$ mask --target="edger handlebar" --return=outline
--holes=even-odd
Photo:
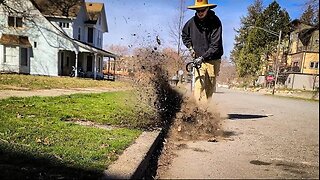
[[[190,61],[192,62],[188,62],[186,65],[186,71],[188,72],[192,72],[192,68],[196,68],[197,69],[201,68],[201,64],[203,63],[197,63],[194,61]]]

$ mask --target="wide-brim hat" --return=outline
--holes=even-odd
[[[188,10],[189,9],[195,10],[200,8],[209,7],[211,9],[217,7],[217,5],[215,4],[210,4],[209,5],[208,0],[195,0],[195,5],[191,6],[188,6]]]

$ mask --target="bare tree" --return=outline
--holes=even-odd
[[[221,84],[226,84],[231,85],[232,83],[236,78],[237,77],[236,68],[234,64],[230,62],[231,60],[226,57],[222,57],[222,59],[220,69],[221,69],[218,78],[218,82]]]
[[[46,14],[55,15],[59,14],[68,17],[77,7],[80,3],[84,3],[84,0],[71,0],[65,1],[67,0],[30,0],[33,5],[38,9],[41,11],[46,11]],[[20,0],[0,0],[0,5],[5,11],[9,13],[13,13],[17,12],[22,13],[23,17],[27,16],[29,11],[26,9],[25,2]]]
[[[177,46],[177,51],[178,55],[180,55],[182,51],[182,44],[181,33],[183,28],[183,24],[185,16],[186,9],[185,0],[180,0],[179,2],[179,6],[177,16],[173,21],[171,25],[169,25],[169,33],[173,43]]]
[[[27,4],[20,0],[0,0],[0,8],[2,8],[2,13],[15,14],[19,14],[20,17],[27,18],[31,19],[33,17],[29,17],[31,16],[31,12],[32,8],[27,6]]]
[[[163,50],[162,53],[165,57],[165,60],[163,64],[164,65],[164,69],[167,70],[169,75],[172,76],[177,74],[177,71],[181,69],[184,65],[185,64],[183,60],[175,50],[171,48],[167,48]]]
[[[62,16],[66,17],[75,16],[78,12],[83,2],[84,4],[84,0],[67,0],[69,1],[61,0],[31,0],[27,2],[23,0],[0,0],[0,13],[2,13],[21,17],[22,18],[30,23],[32,23],[36,26],[35,20],[37,16],[40,16],[38,14],[33,11],[37,8],[43,15],[48,16]],[[30,5],[30,1],[32,4]],[[5,28],[5,25],[4,27],[1,28]],[[1,26],[4,24],[0,25]]]
[[[121,57],[128,55],[129,55],[130,52],[128,47],[123,45],[109,45],[105,46],[105,49],[114,53]]]
[[[128,58],[124,58],[130,54],[129,48],[127,46],[119,45],[108,45],[110,46],[105,46],[105,49],[113,53],[118,55],[116,66],[116,69],[124,70],[128,69]]]
[[[299,20],[307,24],[312,25],[317,25],[319,21],[319,5],[318,1],[310,0],[304,4],[304,11],[301,16]]]
[[[187,51],[183,46],[181,35],[184,24],[186,9],[187,11],[186,4],[186,0],[179,0],[178,3],[177,13],[176,16],[169,25],[169,34],[171,41],[171,43],[177,48],[175,49],[171,49],[169,52],[167,48],[166,53],[172,54],[174,52],[170,52],[171,50],[176,51],[177,58],[171,58],[168,59],[172,59],[171,66],[171,68],[175,68],[174,72],[179,71],[177,70],[185,69],[184,67],[184,63],[188,57],[186,54]]]
[[[312,11],[309,13],[311,13],[310,22],[311,24],[315,25],[319,24],[319,1],[317,0],[309,0],[305,3],[304,12],[305,13],[303,13],[301,18],[303,18],[303,16],[307,16],[305,14],[307,13],[308,15],[308,11]]]

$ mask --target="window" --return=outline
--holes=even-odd
[[[90,28],[89,26],[88,31],[88,43],[93,43],[93,28]]]
[[[69,23],[65,22],[59,22],[59,26],[63,28],[69,28]]]
[[[16,60],[16,56],[18,53],[16,51],[16,47],[14,46],[2,46],[4,47],[4,51],[3,55],[4,53],[3,62],[6,63],[11,63],[15,61]]]
[[[63,65],[64,61],[64,52],[61,52],[60,57],[61,69],[63,69],[64,63]]]
[[[314,66],[314,62],[311,62],[310,64],[310,68],[313,68]]]
[[[293,62],[292,67],[291,71],[292,70],[294,72],[299,72],[300,71],[299,62]]]
[[[37,48],[37,42],[34,42],[34,48]]]
[[[93,57],[91,56],[87,56],[87,71],[88,71],[92,72],[93,70],[92,69]]]
[[[8,23],[9,27],[15,27],[15,17],[9,16],[8,19]]]
[[[21,53],[20,55],[21,59],[20,64],[22,66],[28,66],[28,48],[22,48],[20,49]]]
[[[68,55],[66,58],[67,63],[66,66],[69,67],[70,65],[70,59]]]
[[[98,65],[97,63],[98,72],[100,72],[101,66],[101,57],[98,57],[98,63],[97,61]]]
[[[78,33],[78,40],[81,40],[81,28],[79,26]]]
[[[22,27],[22,18],[20,17],[16,17],[16,27]]]
[[[22,17],[8,16],[8,26],[11,27],[22,27],[23,22],[22,21]]]
[[[6,46],[3,46],[3,51],[4,57],[3,58],[3,62],[6,63],[6,55],[7,57],[6,52],[6,48],[7,50]]]
[[[98,36],[97,38],[98,46],[102,45],[101,44],[101,35],[99,31],[97,32]]]
[[[310,62],[310,68],[313,69],[318,69],[319,67],[319,62],[313,61],[314,62]]]

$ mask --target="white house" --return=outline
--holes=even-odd
[[[68,76],[72,70],[72,66],[83,69],[86,74],[95,78],[97,75],[102,74],[103,62],[104,57],[115,59],[117,56],[102,49],[103,41],[103,33],[108,32],[107,20],[103,3],[93,3],[82,0],[6,0],[6,5],[0,5],[0,72],[10,72],[39,75],[58,76]]]

